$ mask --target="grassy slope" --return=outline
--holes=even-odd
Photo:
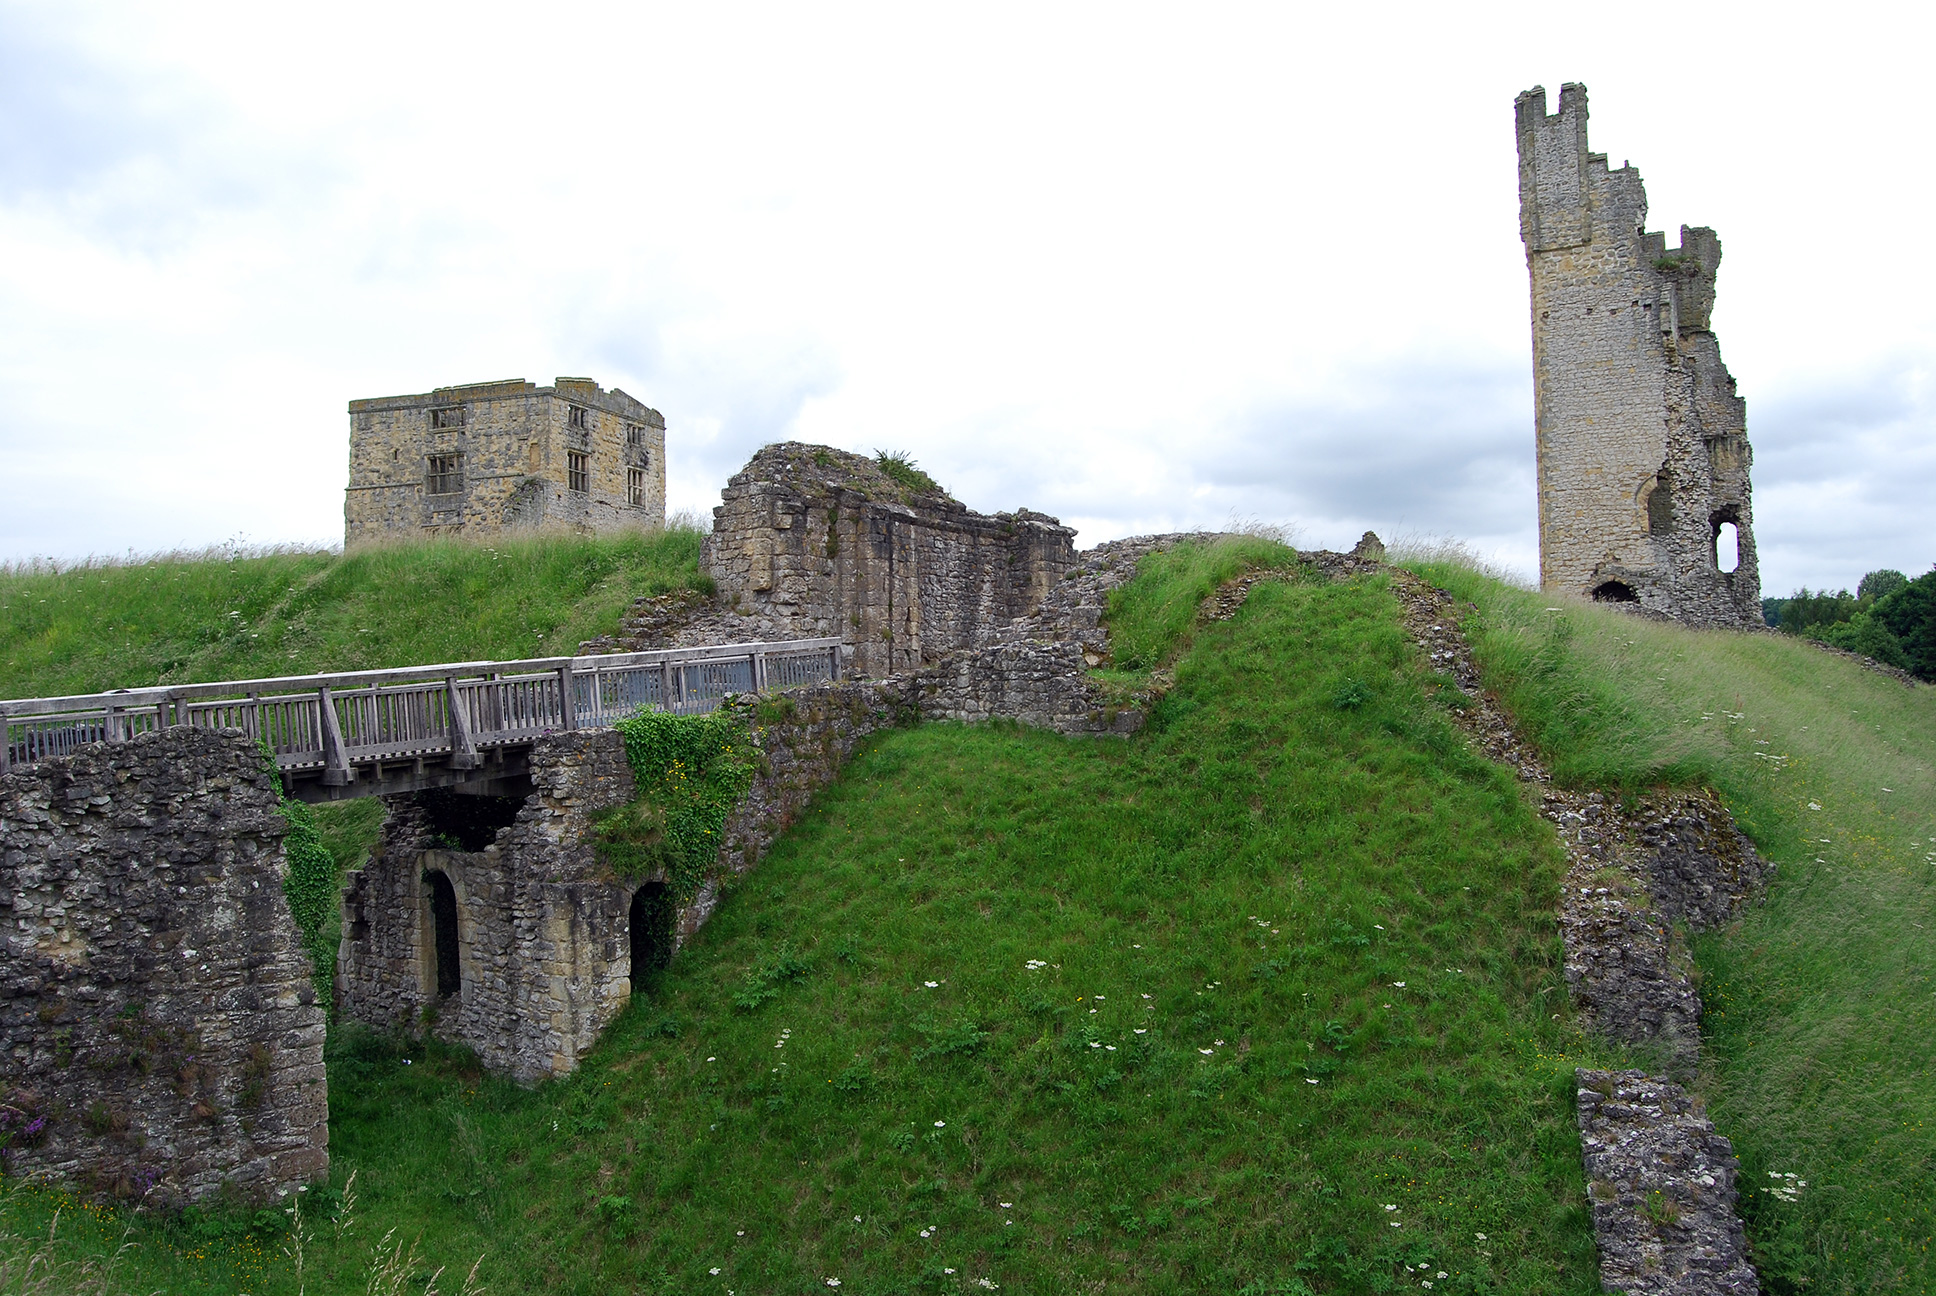
[[[227,557],[216,554],[75,567],[56,573],[0,569],[0,697],[50,696],[125,687],[569,653],[584,639],[613,630],[634,598],[708,584],[698,571],[699,531],[674,530],[595,537],[506,538],[492,543],[449,541],[362,550],[347,556],[318,551]],[[354,863],[373,840],[382,820],[380,803],[362,800],[316,808],[318,825],[340,865]]]
[[[238,557],[209,556],[78,567],[55,573],[0,569],[0,697],[43,696],[114,688],[496,658],[511,659],[575,652],[579,640],[612,630],[633,597],[704,585],[697,566],[699,532],[672,530],[585,538],[504,539],[492,544],[452,541],[363,550],[347,556],[321,551]]]
[[[1565,1015],[1552,901],[1560,860],[1510,776],[1472,757],[1432,702],[1382,582],[1264,584],[1234,621],[1201,630],[1149,732],[1128,743],[1071,740],[1006,726],[931,726],[881,736],[826,793],[573,1077],[528,1093],[482,1076],[458,1053],[341,1037],[331,1065],[335,1181],[356,1168],[361,1199],[349,1238],[311,1246],[310,1290],[361,1290],[364,1247],[390,1227],[458,1269],[478,1254],[492,1291],[806,1292],[970,1291],[984,1277],[1012,1292],[1123,1291],[1354,1291],[1433,1278],[1438,1291],[1597,1291],[1571,1114],[1570,1072],[1583,1047]],[[294,1291],[292,1268],[267,1242],[143,1228],[128,1287],[173,1291]],[[4,1209],[18,1228],[44,1221],[47,1199],[17,1194]],[[1201,591],[1216,562],[1176,560],[1166,576]],[[1367,684],[1370,701],[1342,710],[1334,701],[1350,678]],[[733,1005],[763,985],[778,993],[748,1010]]]
[[[1746,1219],[1763,1279],[1779,1292],[1930,1291],[1936,1284],[1929,1248],[1936,1226],[1928,1185],[1936,1162],[1936,727],[1936,689],[1906,687],[1786,636],[1690,632],[1571,602],[1555,613],[1550,598],[1500,584],[1452,563],[1425,563],[1424,573],[1480,608],[1476,646],[1491,682],[1572,781],[1634,785],[1699,778],[1715,786],[1781,873],[1768,902],[1730,930],[1698,940],[1709,1073],[1702,1084],[1714,1117],[1743,1159]],[[1810,1185],[1792,1205],[1767,1192],[1769,1173],[1795,1173]]]

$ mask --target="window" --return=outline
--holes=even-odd
[[[630,468],[627,473],[628,503],[633,507],[643,507],[645,503],[645,472],[638,468]]]
[[[572,429],[588,429],[588,410],[584,407],[573,405],[568,405],[567,425]]]
[[[639,424],[626,424],[626,444],[628,448],[636,448],[644,444],[644,430]]]
[[[447,454],[427,456],[426,494],[434,495],[458,493],[464,491],[463,454]]]
[[[432,429],[461,429],[465,424],[465,408],[460,406],[433,409],[429,411]]]
[[[589,489],[589,454],[570,450],[567,454],[568,487],[572,492],[587,493]]]

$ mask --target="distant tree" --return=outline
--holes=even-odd
[[[1899,638],[1868,609],[1856,613],[1849,621],[1811,628],[1809,634],[1839,648],[1860,654],[1878,662],[1903,670],[1912,669],[1912,662]]]
[[[1879,569],[1863,575],[1857,590],[1858,598],[1866,602],[1873,602],[1884,598],[1907,585],[1909,581],[1905,574],[1891,569]]]
[[[1778,628],[1785,633],[1803,634],[1816,627],[1825,627],[1850,620],[1861,607],[1860,600],[1845,589],[1832,593],[1826,591],[1812,592],[1804,586],[1782,602]]]
[[[1780,627],[1782,618],[1782,611],[1788,600],[1782,598],[1769,596],[1761,599],[1761,609],[1764,623],[1771,627]]]
[[[1936,683],[1936,569],[1881,598],[1875,605],[1873,617],[1896,637],[1907,654],[1910,670],[1920,679]]]

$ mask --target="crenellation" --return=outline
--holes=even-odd
[[[1759,624],[1759,583],[1753,531],[1745,408],[1722,361],[1711,323],[1722,244],[1712,228],[1682,226],[1679,246],[1668,249],[1664,234],[1645,230],[1646,197],[1638,171],[1587,151],[1587,91],[1571,83],[1562,88],[1559,112],[1547,116],[1545,90],[1535,87],[1514,101],[1520,160],[1521,222],[1531,282],[1542,587],[1638,606],[1690,624],[1733,626]],[[1726,527],[1735,528],[1737,563],[1724,571],[1719,544]]]

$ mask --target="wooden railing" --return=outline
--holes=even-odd
[[[457,770],[477,767],[485,750],[529,742],[552,731],[604,727],[644,707],[684,714],[712,711],[728,694],[772,691],[840,677],[841,640],[827,638],[581,657],[443,664],[401,669],[136,689],[81,696],[0,701],[0,769],[66,753],[88,742],[114,742],[173,726],[239,729],[266,744],[283,771],[320,771],[325,785],[346,784],[355,765],[435,756]]]

